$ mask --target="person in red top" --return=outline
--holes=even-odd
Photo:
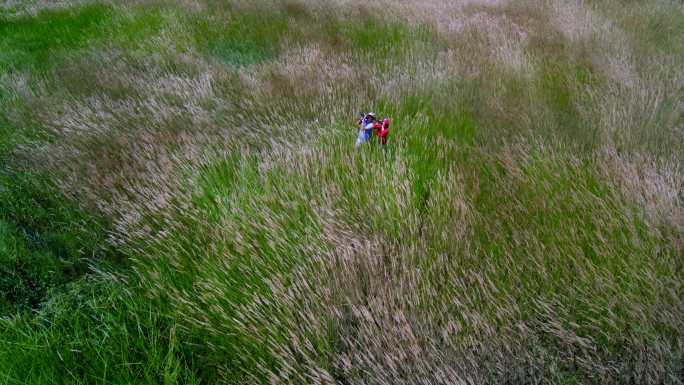
[[[381,124],[378,124],[378,129],[376,132],[377,137],[378,135],[378,140],[380,144],[384,146],[387,142],[389,131],[390,123],[390,119],[388,118],[384,118]]]
[[[373,122],[373,134],[377,136],[379,136],[379,134],[382,128],[382,123],[378,120],[377,120]]]

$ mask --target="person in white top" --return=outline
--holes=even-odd
[[[375,113],[369,112],[363,116],[363,118],[358,121],[359,127],[359,131],[356,143],[356,147],[359,147],[363,143],[368,142],[372,138],[373,132],[373,128],[376,117]]]

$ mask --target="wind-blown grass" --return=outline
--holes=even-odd
[[[1,264],[0,383],[334,383],[349,384],[559,383],[681,383],[684,339],[682,155],[682,58],[673,51],[682,47],[678,5],[650,4],[478,1],[307,1],[255,1],[100,4],[38,11],[33,15],[0,15],[0,46],[6,49],[0,69],[1,132],[0,237]],[[370,109],[393,120],[389,145],[354,148],[356,112]]]

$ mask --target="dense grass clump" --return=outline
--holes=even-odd
[[[127,283],[114,276],[96,274],[86,279],[71,283],[44,305],[38,313],[21,315],[0,320],[0,365],[3,375],[2,380],[11,383],[17,378],[26,383],[46,384],[63,383],[75,384],[104,383],[126,384],[135,383],[153,384],[164,383],[198,383],[197,377],[186,365],[183,349],[176,336],[176,328],[157,312],[154,305],[126,289]]]
[[[347,384],[596,383],[678,384],[684,381],[684,285],[683,114],[682,107],[684,8],[673,3],[502,1],[261,1],[12,2],[0,8],[0,384],[106,383],[185,384],[304,383]],[[372,143],[354,149],[356,114],[370,109],[393,120],[388,146]]]
[[[53,60],[55,55],[65,51],[84,47],[89,40],[101,38],[103,34],[102,24],[106,23],[110,17],[107,6],[90,6],[76,11],[68,10],[61,10],[33,17],[5,18],[0,25],[0,33],[2,37],[3,59],[0,63],[3,72],[15,67],[43,65]]]

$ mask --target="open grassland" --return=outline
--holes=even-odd
[[[249,383],[334,384],[478,384],[493,383],[624,384],[684,384],[684,7],[677,1],[432,0],[96,1],[9,0],[0,9],[0,384],[245,384]],[[371,109],[394,120],[387,149],[369,146],[354,150],[356,112]]]

